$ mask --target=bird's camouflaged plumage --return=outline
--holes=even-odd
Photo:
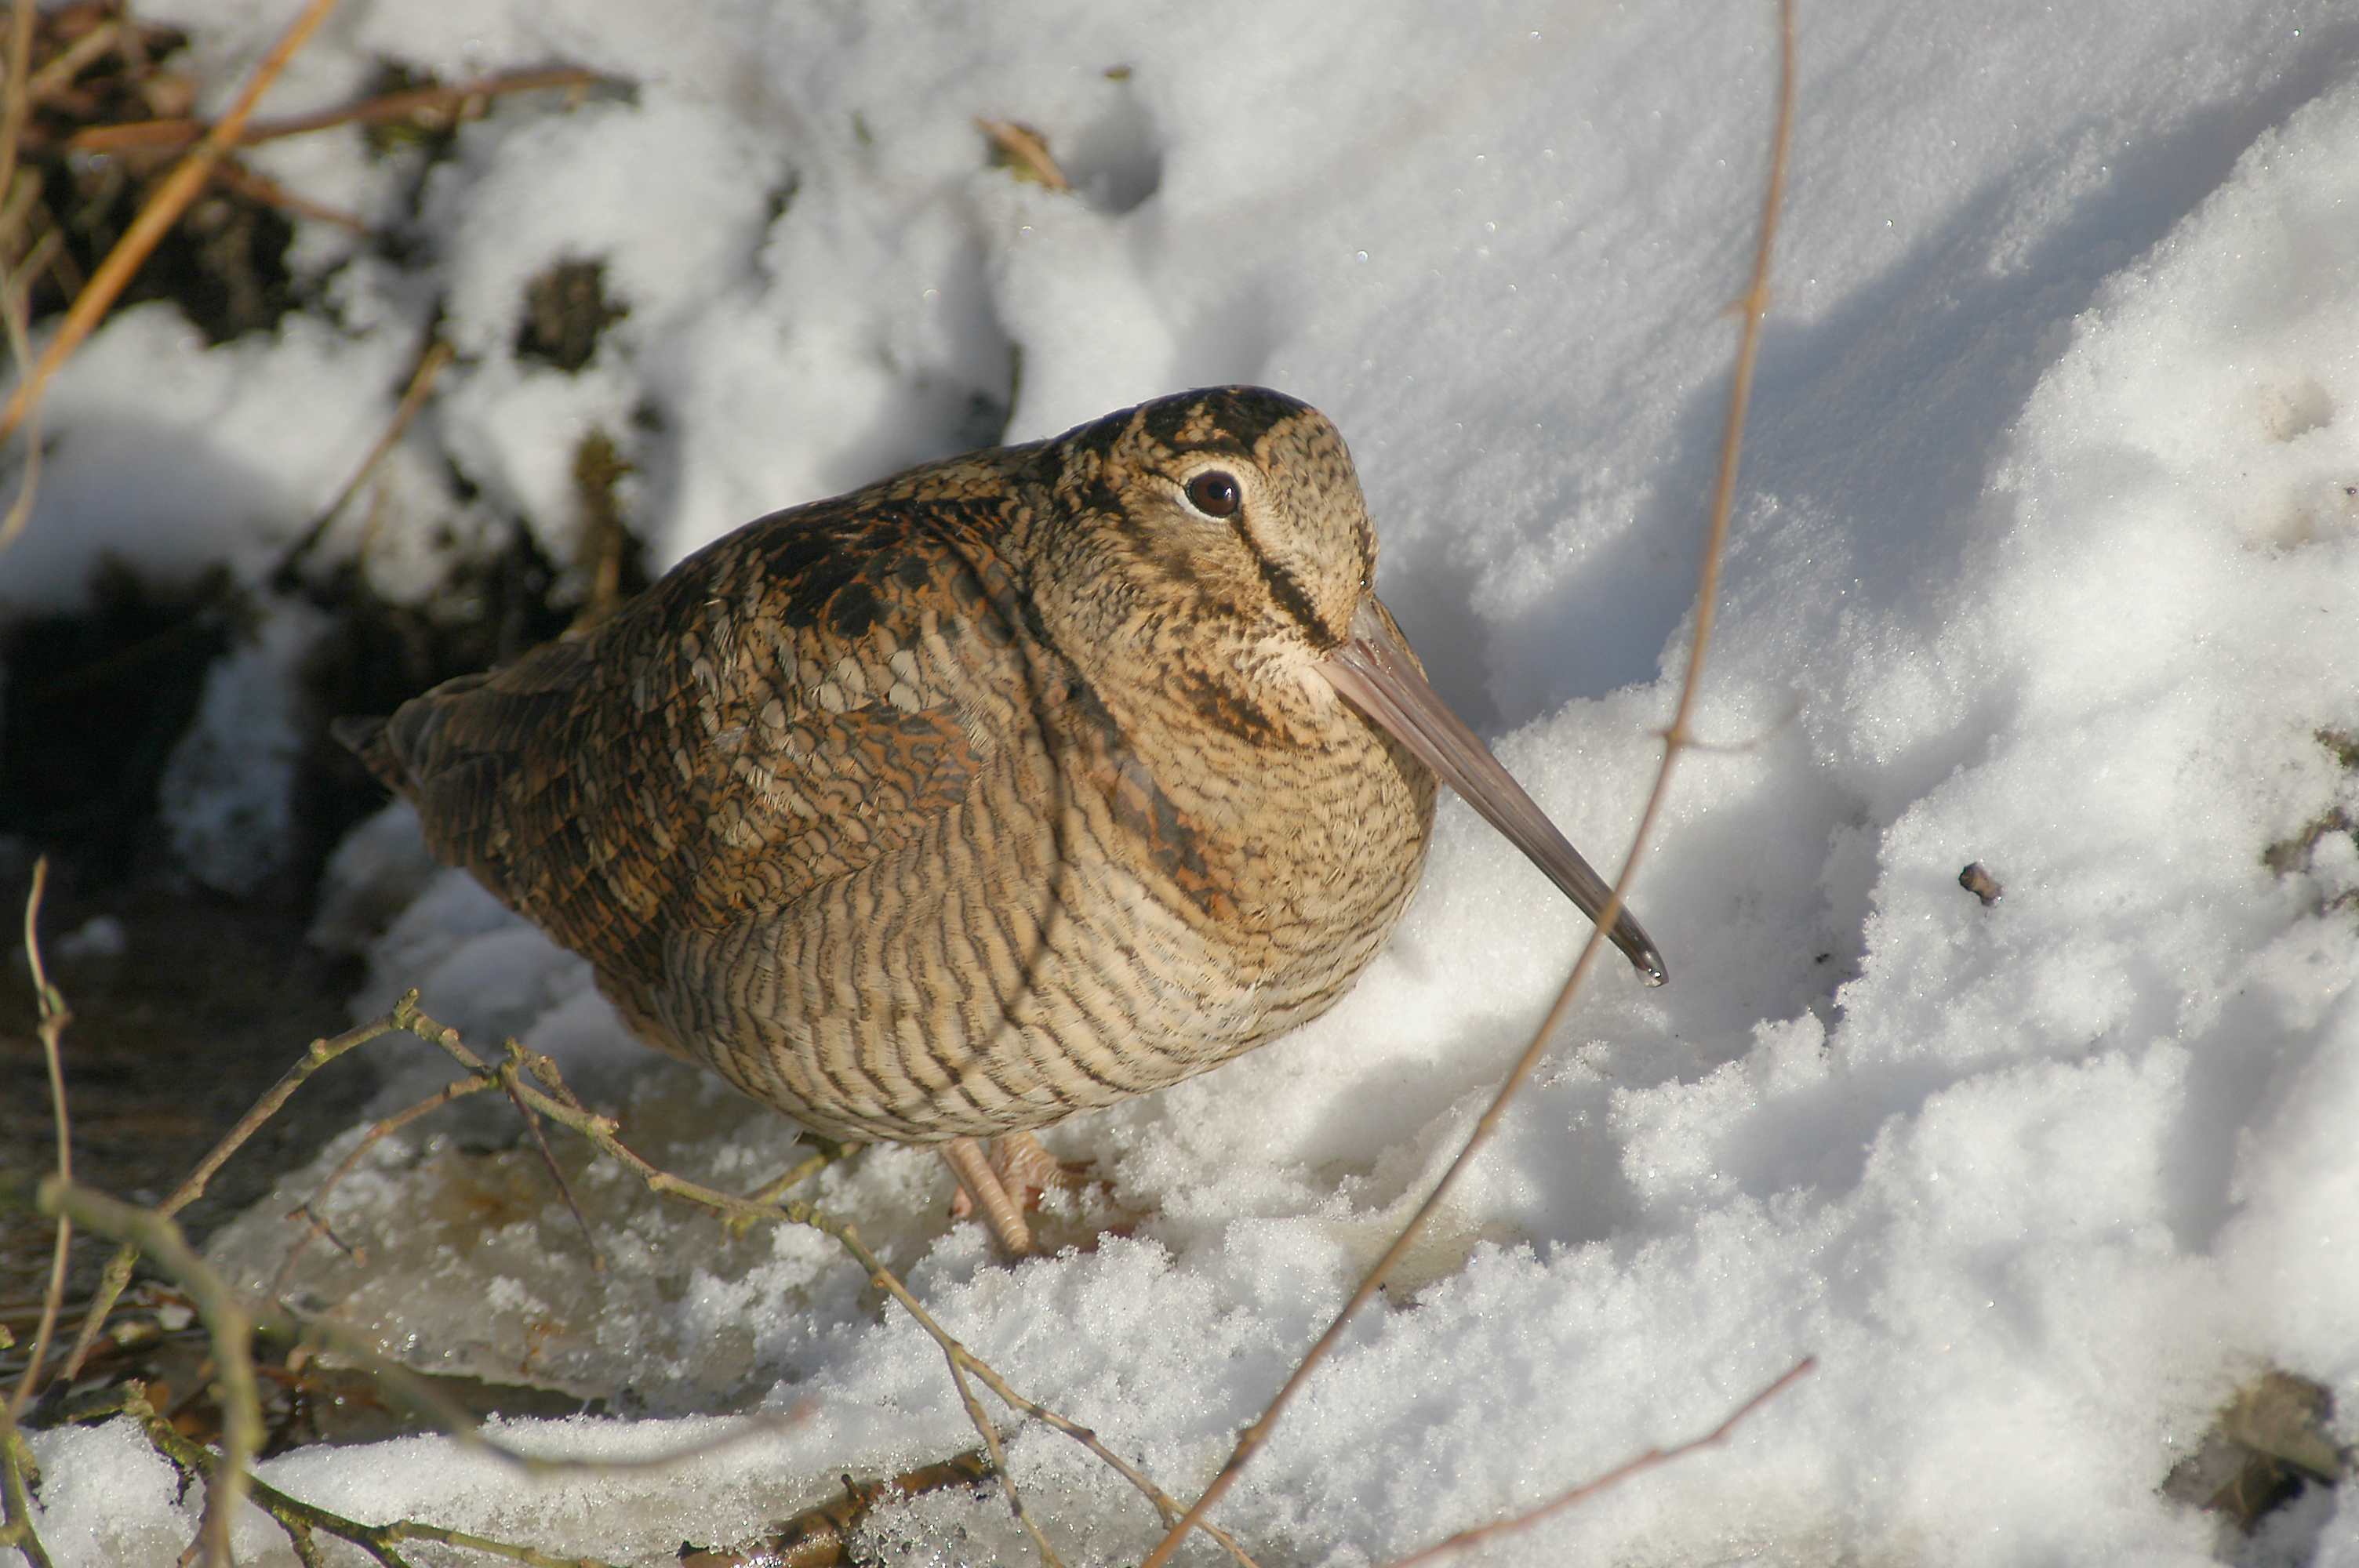
[[[1025,1130],[1177,1082],[1271,1039],[1332,1006],[1388,937],[1418,881],[1434,815],[1434,775],[1309,670],[1366,600],[1376,546],[1343,439],[1316,410],[1264,389],[1228,388],[1157,400],[1045,442],[975,453],[757,521],[702,549],[589,636],[540,648],[503,671],[455,680],[348,734],[375,772],[416,804],[431,847],[593,964],[601,987],[648,1043],[697,1061],[804,1124],[835,1136],[931,1142]],[[1190,504],[1189,480],[1215,469],[1242,492],[1226,520]]]

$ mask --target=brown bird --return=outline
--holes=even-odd
[[[1047,1164],[1031,1130],[1180,1081],[1278,1036],[1331,1007],[1390,936],[1426,859],[1439,773],[1595,918],[1609,890],[1433,689],[1372,587],[1377,546],[1345,443],[1323,415],[1274,391],[1234,386],[1160,398],[1044,441],[973,453],[756,521],[700,551],[589,635],[540,647],[503,670],[451,680],[383,719],[343,720],[338,735],[418,811],[431,848],[593,965],[601,988],[639,1035],[826,1135],[934,1144],[1012,1251],[1029,1248],[1017,1192]],[[1666,976],[1658,950],[1625,911],[1610,935],[1651,984]]]

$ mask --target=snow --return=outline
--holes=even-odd
[[[2341,1442],[2359,1434],[2359,852],[2331,815],[2359,816],[2359,33],[2337,5],[2234,1],[1807,3],[1795,170],[1704,709],[1635,902],[1674,970],[1658,992],[1608,964],[1440,1227],[1288,1417],[1217,1516],[1267,1563],[1375,1563],[1710,1426],[1805,1353],[1819,1369],[1734,1436],[1483,1554],[1484,1562],[2210,1562],[2214,1526],[2157,1491],[2234,1389],[2275,1364],[2335,1390]],[[566,554],[571,451],[593,424],[622,440],[659,563],[753,516],[952,450],[995,399],[1022,439],[1179,386],[1250,378],[1309,397],[1347,434],[1386,541],[1380,586],[1442,687],[1593,860],[1619,862],[1672,708],[1762,175],[1777,55],[1768,5],[817,6],[421,2],[350,10],[311,51],[285,106],[336,100],[386,55],[454,76],[567,59],[635,80],[633,96],[501,106],[427,182],[419,277],[310,235],[337,313],[211,351],[157,306],[125,313],[59,378],[40,506],[0,586],[12,606],[71,599],[97,549],[263,575],[382,429],[437,299],[461,355],[397,467],[370,569],[389,593],[426,591],[434,522],[468,516],[433,452]],[[1055,1130],[1049,1144],[1108,1183],[1061,1221],[1102,1243],[1009,1267],[945,1213],[948,1182],[929,1155],[881,1148],[816,1184],[976,1353],[1183,1496],[1193,1494],[1448,1158],[1559,985],[1583,926],[1516,852],[1453,803],[1402,933],[1332,1015],[1216,1074]],[[530,1478],[429,1438],[274,1458],[264,1476],[321,1503],[640,1563],[752,1534],[837,1485],[972,1444],[939,1353],[815,1233],[735,1237],[569,1154],[608,1268],[587,1250],[497,1107],[469,1101],[446,1132],[386,1141],[331,1206],[370,1263],[307,1254],[295,1291],[427,1368],[548,1381],[632,1416],[508,1427],[535,1450],[588,1456],[685,1449],[762,1410],[792,1421],[667,1469]],[[509,1032],[557,1055],[650,1159],[742,1190],[793,1162],[790,1127],[625,1039],[583,970],[454,874],[427,875],[397,810],[338,859],[336,908],[403,911],[373,944],[364,1016],[408,986],[484,1051]],[[60,1563],[169,1562],[194,1514],[122,1424],[41,1434],[43,1535]],[[1027,1425],[1011,1439],[1014,1470],[1070,1562],[1136,1562],[1155,1535],[1150,1509],[1061,1436]],[[575,377],[514,353],[522,281],[564,259],[599,259],[627,313]],[[897,1513],[872,1541],[892,1562],[1023,1560],[1003,1503],[957,1493]],[[332,135],[255,155],[313,200],[382,212],[399,182]],[[249,1284],[270,1278],[322,1163],[215,1240],[214,1257]],[[1033,124],[1077,176],[1063,197],[989,168],[974,115]],[[262,49],[286,6],[174,0],[225,72]],[[2330,1499],[2249,1549],[2277,1561],[2359,1563],[2359,1521]],[[206,714],[269,722],[238,674],[296,643],[283,628],[217,671]],[[1976,860],[2005,888],[1986,908],[1956,880]],[[292,1561],[258,1518],[241,1550]],[[434,1078],[414,1056],[382,1108]]]

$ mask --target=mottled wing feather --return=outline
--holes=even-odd
[[[546,646],[498,673],[451,682],[398,711],[383,732],[436,849],[595,965],[609,992],[651,1034],[649,992],[664,983],[666,944],[686,930],[717,931],[779,913],[911,839],[962,800],[987,754],[1007,741],[1008,704],[981,696],[1024,684],[1010,622],[1016,589],[992,551],[993,514],[917,503],[882,510],[829,503],[762,520],[708,547],[590,638]]]

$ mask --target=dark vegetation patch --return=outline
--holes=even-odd
[[[187,116],[196,100],[197,85],[177,64],[188,39],[180,30],[129,16],[121,0],[81,0],[40,16],[30,65],[36,90],[20,150],[21,165],[38,177],[27,236],[55,235],[46,264],[32,279],[28,305],[35,322],[63,312],[186,149],[182,145],[108,135],[125,128]],[[234,160],[151,253],[120,297],[117,308],[167,298],[214,344],[269,329],[299,302],[298,289],[284,260],[295,229],[268,194],[276,189]]]
[[[515,351],[518,359],[537,361],[571,374],[590,363],[604,329],[627,315],[627,307],[609,299],[605,291],[603,262],[591,260],[567,260],[554,265],[527,282]]]

